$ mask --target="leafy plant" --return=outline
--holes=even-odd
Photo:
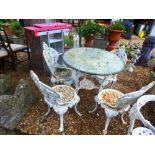
[[[12,22],[10,26],[10,29],[13,31],[19,29],[21,29],[22,28],[19,22],[15,21],[16,22]]]
[[[112,23],[109,27],[109,29],[116,30],[121,30],[126,31],[126,27],[124,26],[122,22],[118,21],[116,21]]]
[[[127,55],[128,59],[131,59],[136,49],[139,49],[141,51],[142,46],[139,42],[137,43],[129,43],[131,42],[127,43],[123,43],[123,42],[119,44],[118,43],[118,48],[122,46],[126,47],[125,48],[125,51]]]
[[[3,24],[6,23],[10,23],[16,21],[15,19],[0,19],[0,29],[1,29]]]
[[[84,22],[77,30],[78,34],[81,36],[85,37],[92,36],[96,34],[101,34],[105,32],[105,28],[97,23],[93,20],[88,20]]]
[[[24,30],[20,24],[19,22],[15,21],[11,23],[10,28],[13,33],[17,36],[19,37],[23,37],[24,35]]]
[[[64,44],[71,47],[73,46],[73,36],[71,35],[67,36],[64,36]]]

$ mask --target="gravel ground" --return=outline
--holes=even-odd
[[[17,128],[21,133],[19,134],[38,134],[45,135],[52,134],[56,135],[60,134],[73,135],[102,135],[102,130],[104,129],[105,121],[106,120],[104,111],[99,105],[95,113],[90,114],[88,111],[94,108],[95,104],[94,103],[94,97],[97,93],[97,90],[88,91],[84,90],[79,90],[80,102],[78,105],[78,110],[83,114],[81,117],[77,115],[73,109],[69,109],[66,113],[64,117],[64,123],[65,133],[58,133],[59,125],[59,117],[51,108],[51,113],[45,118],[44,122],[40,122],[41,118],[47,111],[47,107],[43,100],[43,97],[31,79],[29,73],[30,67],[29,62],[25,62],[17,65],[17,73],[11,70],[10,66],[7,66],[5,70],[5,74],[11,74],[13,87],[15,88],[21,78],[28,80],[31,85],[34,92],[38,99],[31,107],[28,112],[18,125]],[[137,90],[148,83],[150,75],[150,71],[149,68],[137,66],[136,67],[133,73],[128,73],[130,72],[125,71],[119,74],[117,83],[114,84],[113,89],[116,89],[124,93],[126,93]],[[123,125],[121,121],[120,116],[115,117],[111,122],[108,129],[108,135],[126,135],[129,125],[129,121],[128,114],[127,112],[124,118],[127,122],[127,125]],[[44,82],[50,86],[50,78],[45,76],[41,74],[38,74],[40,80]],[[149,119],[149,113],[146,107],[143,111],[145,118]],[[135,126],[139,126],[141,125],[137,120]]]

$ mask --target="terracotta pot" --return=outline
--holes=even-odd
[[[71,49],[73,47],[66,45],[63,47],[66,49]]]
[[[116,43],[120,40],[121,36],[121,35],[123,32],[123,30],[109,30],[108,33],[108,38],[109,44],[107,48],[108,51],[112,51],[112,50],[116,49]]]
[[[87,37],[85,37],[85,42],[84,46],[87,47],[93,47],[93,37],[91,36]]]

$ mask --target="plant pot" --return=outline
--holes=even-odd
[[[93,47],[93,37],[91,36],[87,37],[85,37],[85,42],[84,46],[87,47]]]
[[[95,48],[106,49],[107,47],[108,42],[107,37],[106,35],[102,36],[94,36],[93,43],[93,47]]]
[[[109,44],[107,48],[108,51],[112,51],[112,50],[116,49],[116,43],[120,40],[121,36],[121,35],[123,32],[123,30],[108,30],[108,38]]]
[[[64,50],[66,51],[74,47],[66,45],[65,47],[64,45]]]

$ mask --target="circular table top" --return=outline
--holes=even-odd
[[[107,51],[101,49],[93,48],[74,48],[67,51],[63,54],[63,59],[66,64],[70,67],[79,71],[90,74],[97,75],[106,75],[115,74],[120,72],[124,69],[125,65],[123,61],[117,56]]]

